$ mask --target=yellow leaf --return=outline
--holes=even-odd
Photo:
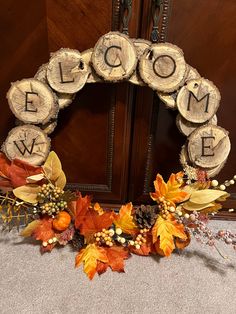
[[[54,184],[58,179],[60,184],[63,186],[65,180],[65,176],[63,171],[62,168],[60,160],[57,155],[54,151],[51,151],[44,165],[43,166],[44,171],[48,179],[50,179]]]
[[[198,204],[188,201],[189,202],[187,202],[182,205],[185,210],[192,211],[200,211],[209,207],[211,207],[215,205],[214,203]]]
[[[118,229],[119,227],[124,233],[131,234],[135,234],[138,230],[138,229],[133,219],[132,212],[133,206],[131,202],[127,204],[122,206],[120,210],[118,215],[116,215],[114,222],[114,223]]]
[[[205,204],[213,202],[218,199],[222,197],[227,196],[228,193],[223,191],[211,189],[203,189],[205,190],[201,190],[193,192],[189,200],[190,202],[198,204]]]
[[[40,191],[40,186],[31,184],[33,185],[27,185],[21,186],[17,188],[14,189],[13,192],[16,197],[26,202],[34,204],[38,203],[37,196]]]
[[[28,224],[26,228],[24,228],[20,234],[21,236],[26,237],[30,237],[34,231],[41,223],[41,221],[39,220],[36,220],[32,221],[32,222]]]
[[[175,237],[185,240],[187,239],[187,236],[184,230],[184,228],[183,224],[178,223],[172,215],[169,215],[168,219],[163,219],[160,215],[158,218],[152,230],[153,240],[154,243],[157,242],[159,236],[160,245],[160,249],[164,252],[165,256],[170,256],[175,247],[174,238]]]
[[[63,171],[62,171],[60,175],[55,182],[55,186],[58,187],[60,187],[61,189],[65,189],[64,188],[66,184],[66,177]]]
[[[156,179],[154,182],[155,191],[154,193],[150,193],[151,198],[156,201],[158,202],[160,197],[164,197],[167,201],[169,201],[173,203],[178,203],[183,201],[188,195],[189,194],[179,188],[182,186],[183,182],[183,174],[184,173],[180,172],[176,174],[171,174],[171,175],[167,183],[165,183],[161,175],[159,173],[156,177]]]
[[[75,266],[75,267],[79,267],[82,262],[84,263],[84,272],[86,273],[90,280],[92,280],[96,272],[97,266],[98,261],[105,263],[108,263],[108,259],[106,253],[106,252],[103,248],[99,247],[94,244],[88,244],[86,248],[81,250],[76,257]]]

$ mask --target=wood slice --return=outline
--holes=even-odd
[[[25,161],[33,165],[39,165],[43,163],[47,157],[50,149],[50,140],[44,132],[38,127],[30,125],[22,125],[14,128],[10,131],[2,147],[3,151],[10,160],[17,158]]]
[[[51,87],[55,90],[60,93],[72,94],[77,92],[82,89],[86,82],[89,73],[88,68],[81,55],[77,50],[69,49],[60,49],[58,52],[54,53],[50,59],[47,69],[47,79]]]
[[[162,43],[160,44],[153,44],[150,48],[146,50],[140,60],[139,65],[139,69],[140,75],[144,82],[148,84],[152,89],[166,93],[172,92],[176,90],[183,85],[187,72],[187,66],[185,62],[182,50],[176,46],[168,43]]]
[[[189,81],[186,85],[181,88],[179,92],[176,100],[178,109],[181,115],[187,120],[194,123],[203,123],[209,120],[213,117],[217,110],[219,106],[221,97],[219,91],[215,85],[211,82],[203,78]]]
[[[33,78],[28,79],[24,79],[20,81],[13,83],[7,94],[7,98],[9,103],[9,106],[16,118],[26,123],[41,124],[39,123],[45,124],[53,118],[57,117],[58,112],[59,108],[56,98],[54,94],[48,86],[41,82]]]
[[[56,94],[58,98],[59,109],[63,109],[67,107],[71,104],[72,104],[72,103],[75,98],[76,94],[72,94],[60,93],[56,93]]]
[[[96,73],[93,68],[91,64],[91,59],[93,51],[93,48],[86,50],[85,51],[81,53],[81,55],[85,63],[87,64],[88,68],[89,75],[88,75],[86,83],[94,83],[103,82],[103,81]]]
[[[217,125],[217,116],[215,115],[208,121],[203,124],[199,124],[190,122],[185,119],[179,114],[178,114],[176,118],[176,124],[180,132],[184,135],[188,137],[192,132],[200,126],[209,124],[216,125]]]
[[[187,75],[185,79],[186,83],[187,82],[191,80],[200,79],[201,77],[201,76],[197,70],[189,65],[187,65],[188,69]]]
[[[177,109],[176,100],[177,96],[177,92],[175,92],[168,94],[160,92],[157,92],[157,94],[162,102],[169,108],[172,109]]]
[[[54,131],[57,125],[57,120],[53,119],[55,120],[52,120],[46,124],[44,125],[39,125],[39,126],[45,133],[49,135],[50,134]]]
[[[226,130],[218,126],[212,125],[206,125],[198,128],[190,135],[188,142],[188,154],[191,161],[196,165],[203,168],[212,168],[216,167],[224,162],[227,158],[229,154],[231,146],[228,134]]]
[[[223,162],[223,163],[213,168],[207,169],[203,169],[206,171],[209,178],[212,178],[219,174],[221,170],[222,170],[226,163],[226,161]]]
[[[75,98],[75,94],[70,94],[55,92],[56,95],[58,99],[59,109],[62,109],[68,106],[72,103],[74,98]],[[35,78],[40,81],[46,84],[48,84],[47,77],[47,69],[48,63],[43,65],[38,69],[38,70],[34,77]]]
[[[41,65],[35,75],[34,78],[46,84],[48,84],[47,77],[47,69],[48,63],[44,63],[46,64]]]
[[[137,64],[137,60],[136,51],[134,46],[131,40],[125,35],[118,32],[111,32],[101,37],[96,44],[92,56],[92,61],[93,67],[98,75],[103,78],[107,81],[112,81],[114,82],[123,80],[129,78],[133,73],[136,68]]]
[[[151,46],[151,42],[147,40],[141,39],[132,39],[132,41],[136,50],[136,53],[138,60],[139,61],[141,57],[144,53],[145,50]],[[136,69],[129,79],[129,83],[130,82],[136,85],[142,86],[146,85],[145,84],[141,78],[139,74],[138,67]]]

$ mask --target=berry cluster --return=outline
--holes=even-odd
[[[50,243],[51,244],[55,243],[59,240],[55,237],[52,238],[47,241],[43,241],[42,244],[43,247],[47,247]]]
[[[134,240],[129,240],[128,243],[130,246],[134,246],[136,249],[140,249],[142,244],[146,243],[146,238],[147,232],[150,230],[145,228],[140,230],[140,234],[138,234]]]
[[[112,247],[114,243],[112,237],[113,237],[115,233],[113,229],[108,229],[110,230],[104,229],[101,230],[103,231],[95,233],[94,235],[95,241],[96,239],[97,244],[102,245],[106,245],[110,247]]]
[[[53,217],[59,212],[65,210],[63,209],[67,208],[67,203],[63,198],[64,191],[60,188],[53,185],[49,183],[50,184],[43,184],[40,191],[37,196],[38,198],[39,204],[39,208],[35,208],[34,211],[35,213],[39,212],[42,214],[46,214]]]

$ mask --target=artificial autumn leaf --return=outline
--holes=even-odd
[[[39,220],[35,220],[33,221],[26,226],[21,232],[20,235],[24,237],[31,237],[36,228],[39,227],[40,223],[41,225],[41,221]]]
[[[160,247],[160,240],[159,237],[155,243],[154,243],[153,247],[155,251],[155,253],[157,253],[159,255],[164,257],[165,256],[164,252]]]
[[[164,199],[173,203],[178,203],[182,202],[187,196],[189,194],[179,188],[181,187],[183,183],[182,176],[182,172],[175,174],[171,174],[171,175],[167,183],[164,182],[163,177],[159,174],[157,174],[156,179],[154,182],[155,191],[154,193],[150,193],[151,198],[156,201],[159,201],[160,196],[166,198]]]
[[[16,188],[25,185],[27,182],[27,177],[38,174],[42,173],[42,168],[40,167],[31,165],[26,162],[23,161],[18,159],[14,159],[11,164],[11,166],[9,170],[9,177],[11,181],[13,187]]]
[[[83,262],[84,264],[84,271],[87,275],[90,280],[92,280],[97,270],[97,265],[99,261],[104,263],[108,263],[108,260],[105,249],[97,246],[94,244],[88,244],[86,248],[81,250],[76,257],[75,262],[75,267],[79,267]]]
[[[64,172],[62,171],[60,175],[55,182],[55,186],[58,187],[60,187],[61,189],[65,189],[64,188],[66,184],[66,177]]]
[[[79,231],[80,229],[80,234],[81,234],[86,238],[87,242],[89,242],[93,239],[93,235],[98,232],[102,230],[103,228],[105,229],[109,228],[112,224],[114,220],[114,212],[112,211],[105,212],[104,214],[100,215],[92,209],[89,209],[86,214],[85,216],[81,216],[81,219],[77,219],[77,224]]]
[[[190,197],[189,201],[193,203],[200,204],[204,204],[213,202],[218,199],[220,198],[229,196],[229,194],[227,192],[213,189],[203,189],[205,190],[201,190],[193,192]]]
[[[136,249],[134,246],[129,246],[129,248],[130,252],[131,252],[137,255],[143,256],[147,256],[151,253],[152,249],[152,244],[150,243],[146,243],[141,245],[140,249]]]
[[[4,154],[0,152],[0,176],[6,179],[9,179],[9,170],[11,163],[6,157],[5,154]]]
[[[62,189],[65,187],[66,182],[66,178],[64,173],[62,169],[62,166],[60,160],[57,155],[54,151],[51,151],[49,154],[47,159],[43,166],[43,169],[47,178],[54,183],[54,184]]]
[[[214,203],[200,204],[193,203],[188,201],[188,202],[183,203],[182,205],[185,210],[190,211],[201,211],[211,207],[214,206]]]
[[[79,193],[77,194],[77,198],[75,201],[71,201],[68,206],[70,212],[72,217],[74,217],[75,221],[75,227],[78,229],[81,221],[85,216],[91,205],[91,196],[86,195],[85,197],[82,197],[81,193]]]
[[[206,208],[201,211],[201,213],[206,214],[214,213],[220,211],[218,210],[222,209],[222,205],[218,203],[214,203],[213,206]]]
[[[177,248],[182,250],[190,244],[191,240],[191,238],[189,232],[186,232],[187,238],[186,240],[181,240],[183,239],[177,238],[175,240],[175,245]]]
[[[33,175],[26,178],[26,182],[29,183],[36,183],[44,179],[45,179],[45,175],[42,173],[34,175]]]
[[[38,194],[40,191],[40,186],[36,185],[23,185],[25,186],[21,186],[14,189],[13,192],[16,197],[24,201],[32,204],[36,204],[38,202],[37,198]]]
[[[115,246],[108,248],[104,248],[108,261],[107,263],[102,262],[98,262],[97,267],[97,271],[99,275],[105,272],[109,266],[112,270],[113,271],[120,272],[124,272],[124,260],[129,258],[130,256],[129,252],[126,248],[117,246]]]
[[[143,256],[147,256],[151,253],[153,248],[152,237],[151,233],[148,233],[146,237],[146,243],[143,243],[140,247],[140,249],[136,249],[135,246],[129,246],[129,251],[137,255]]]
[[[164,251],[165,256],[170,256],[175,247],[174,238],[175,237],[177,237],[183,240],[187,240],[187,236],[184,230],[184,228],[183,224],[178,223],[174,217],[173,215],[169,215],[167,219],[163,219],[160,215],[158,218],[152,230],[153,239],[153,243],[155,243],[159,236],[160,242],[160,249]]]
[[[133,235],[137,233],[138,229],[138,228],[135,223],[132,214],[133,206],[131,202],[129,204],[123,205],[119,211],[119,214],[115,216],[114,223],[115,224],[117,228],[119,228],[125,233]]]
[[[228,193],[223,191],[210,189],[205,189],[203,190],[193,191],[188,201],[188,202],[183,203],[183,207],[185,210],[192,211],[200,211],[205,210],[209,208],[209,209],[215,206],[215,201],[218,200],[227,198],[229,195]]]
[[[40,219],[40,223],[35,229],[32,234],[32,235],[36,240],[47,241],[52,238],[54,237],[55,233],[53,229],[53,219],[48,217],[47,217]]]
[[[99,215],[102,215],[104,212],[103,208],[101,207],[99,203],[95,203],[93,208],[94,208],[95,211],[98,212]]]

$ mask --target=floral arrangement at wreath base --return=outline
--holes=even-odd
[[[196,180],[189,179],[181,172],[171,175],[166,184],[159,173],[154,182],[155,191],[149,195],[157,204],[153,206],[143,205],[136,208],[130,203],[122,206],[118,212],[104,209],[97,203],[92,204],[90,195],[84,197],[78,192],[64,190],[66,183],[66,177],[62,169],[61,163],[55,152],[51,152],[43,166],[39,167],[33,166],[17,159],[10,162],[2,152],[0,156],[0,187],[2,192],[0,196],[0,217],[3,222],[3,227],[11,229],[15,226],[19,228],[23,224],[24,228],[19,234],[24,237],[33,237],[41,243],[41,252],[50,252],[55,246],[72,244],[77,252],[75,263],[76,268],[84,263],[84,271],[91,280],[96,273],[102,274],[110,267],[113,271],[124,272],[124,260],[130,257],[132,253],[144,256],[151,254],[157,254],[168,257],[176,249],[183,249],[189,245],[192,235],[200,242],[216,247],[217,241],[221,240],[236,248],[236,235],[226,230],[221,230],[216,233],[212,232],[207,226],[208,217],[222,208],[221,204],[229,195],[216,180],[210,181],[202,171]],[[234,183],[235,178],[227,182]]]

